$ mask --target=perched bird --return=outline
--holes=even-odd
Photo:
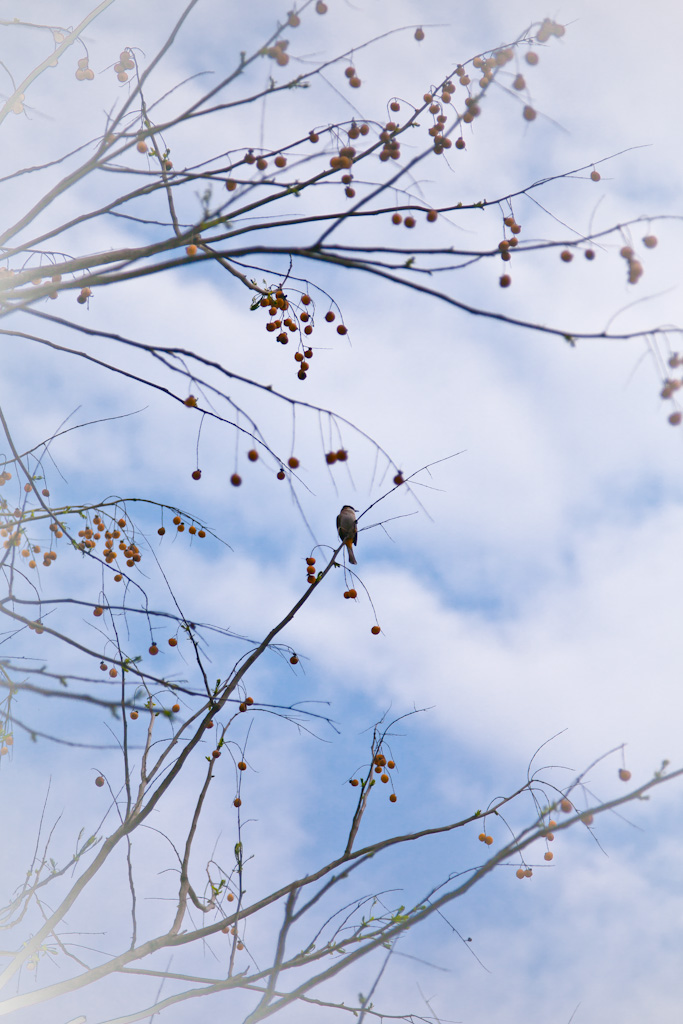
[[[351,545],[357,543],[357,527],[355,510],[350,505],[344,505],[337,517],[336,523],[340,539],[346,544],[348,551],[349,562],[355,565],[357,562]]]

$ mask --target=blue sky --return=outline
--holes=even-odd
[[[381,798],[362,831],[363,840],[461,818],[523,782],[533,751],[558,733],[543,755],[561,786],[606,751],[623,744],[635,782],[646,780],[665,758],[680,763],[680,636],[681,430],[669,427],[657,359],[669,355],[664,341],[566,342],[464,313],[369,278],[297,262],[294,271],[324,312],[327,292],[342,311],[349,340],[320,325],[310,379],[298,382],[290,351],[274,348],[243,287],[205,263],[97,291],[86,309],[69,293],[36,308],[95,328],[189,348],[346,419],[384,448],[406,473],[460,451],[419,479],[418,497],[397,491],[363,521],[394,520],[359,535],[359,602],[342,600],[342,572],[336,569],[280,639],[301,656],[298,667],[274,653],[259,663],[247,688],[263,706],[301,702],[334,720],[308,735],[272,715],[252,716],[244,794],[250,893],[259,894],[336,853],[354,805],[347,780],[365,763],[372,723],[422,707],[393,740],[398,803]],[[420,165],[418,187],[434,206],[488,199],[595,161],[603,177],[558,180],[514,202],[524,239],[566,239],[631,218],[680,212],[680,145],[672,99],[682,88],[675,48],[682,16],[662,2],[621,6],[619,19],[605,6],[570,0],[549,12],[532,4],[342,3],[329,0],[330,12],[289,33],[291,54],[304,61],[326,58],[395,26],[425,24],[426,39],[419,49],[410,32],[353,54],[364,87],[351,97],[361,117],[384,118],[388,97],[420,98],[435,71],[503,43],[548,14],[569,27],[525,73],[539,118],[526,124],[515,96],[493,93],[457,158]],[[1,403],[21,451],[51,435],[60,425],[135,412],[130,418],[73,432],[54,442],[47,480],[55,502],[74,504],[110,495],[145,496],[194,514],[223,540],[156,533],[161,518],[155,508],[127,507],[189,617],[258,641],[304,592],[304,557],[319,542],[318,563],[335,542],[334,516],[345,501],[362,510],[389,488],[372,444],[348,426],[340,429],[350,462],[327,470],[317,414],[290,408],[235,382],[225,391],[253,417],[273,450],[302,459],[296,504],[265,459],[248,464],[245,441],[227,427],[200,417],[158,393],[85,363],[6,338]],[[387,1013],[412,1011],[465,1022],[566,1021],[673,1019],[681,1002],[680,788],[673,783],[646,803],[598,820],[595,843],[584,828],[557,838],[553,865],[521,883],[503,868],[451,909],[449,918],[471,947],[438,921],[408,936],[400,950],[446,970],[396,956],[375,1001]],[[514,316],[577,330],[637,330],[681,321],[678,223],[655,221],[607,241],[594,262],[561,263],[555,250],[513,262],[513,287],[499,289],[500,264],[488,261],[449,277],[455,297]],[[5,121],[5,153],[17,168],[59,155],[101,132],[103,112],[126,95],[108,67],[124,45],[154,55],[181,5],[144,6],[117,2],[87,32],[94,83],[73,80],[75,55],[35,83],[29,115]],[[18,885],[50,777],[47,819],[63,815],[53,840],[62,855],[81,829],[95,830],[108,798],[92,782],[101,770],[117,789],[119,753],[31,743],[20,731],[0,768],[6,842],[0,851],[3,877]],[[169,136],[176,168],[241,145],[277,147],[315,127],[353,116],[341,64],[308,91],[190,124]],[[282,10],[269,0],[252,20],[209,0],[200,5],[148,89],[156,97],[200,70],[222,71],[259,41]],[[370,865],[360,890],[399,889],[390,905],[407,902],[450,873],[477,866],[485,854],[473,830],[422,848],[410,847]],[[108,715],[22,699],[19,717],[79,743],[114,744],[118,727]],[[197,876],[213,850],[228,865],[234,843],[233,766],[224,756],[196,856]],[[174,861],[157,833],[142,837],[137,867],[148,928],[165,922],[164,884]],[[80,910],[68,927],[105,932],[90,944],[110,949],[128,926],[117,914],[125,881],[119,864],[97,898],[97,922]],[[86,602],[100,600],[103,576],[62,549],[40,583],[46,597],[76,588]],[[141,227],[110,217],[73,230],[63,244],[71,254],[141,244]],[[501,215],[473,211],[421,235],[454,246],[498,245]],[[55,1021],[86,1012],[89,1024],[125,1011],[125,990],[119,982],[63,1001]],[[185,383],[141,355],[101,339],[92,350],[185,396]],[[105,175],[84,180],[53,215],[55,224],[103,202],[120,181]],[[178,836],[205,765],[201,757],[153,825]],[[7,185],[2,221],[6,224],[63,172],[54,170]],[[242,641],[206,632],[211,673],[224,678],[245,649]],[[160,629],[158,671],[196,681],[186,642],[171,652]],[[590,790],[607,799],[621,792],[619,753],[590,772]],[[15,30],[12,72],[19,80],[40,54],[40,35]],[[349,999],[370,986],[379,960],[335,981],[327,994]],[[147,552],[141,565],[152,608],[169,608],[167,588]],[[630,287],[618,249],[626,241],[638,248],[646,273]],[[89,643],[101,642],[91,615],[54,612]],[[49,639],[6,640],[3,652],[42,658]],[[369,244],[385,244],[404,229],[373,220],[363,228]],[[272,938],[270,922],[248,932],[250,948],[264,961]],[[150,636],[137,617],[125,641],[132,654],[146,651]],[[22,6],[21,18],[51,24],[55,5]],[[78,653],[60,652],[60,671],[91,672]],[[311,209],[344,202],[340,185],[323,189]],[[260,64],[236,90],[262,86],[271,68]],[[199,185],[182,199],[182,218],[197,216]],[[36,332],[43,324],[19,315],[2,326]],[[184,1024],[197,1009],[180,1006],[161,1018]],[[63,16],[76,22],[89,8],[75,0]],[[184,101],[206,86],[201,77],[179,90]],[[638,240],[651,230],[660,243],[646,252]],[[532,813],[521,804],[510,821],[520,827]],[[34,1009],[16,1015],[21,1024],[45,1019]],[[209,972],[214,961],[197,953],[194,968]],[[161,203],[136,209],[139,216],[163,213]],[[237,1013],[217,996],[209,1011]],[[202,481],[191,480],[198,444]],[[318,1019],[289,1009],[281,1020]],[[236,468],[245,480],[238,490],[228,483]],[[130,165],[146,170],[146,157],[133,153]],[[383,634],[371,637],[375,609]]]

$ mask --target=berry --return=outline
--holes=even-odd
[[[193,480],[199,480],[201,477],[201,470],[197,469],[193,471],[191,475]]]
[[[597,182],[601,180],[601,176],[599,172],[597,170],[593,170],[590,175],[591,180],[595,182]]]
[[[231,484],[236,487],[241,485],[242,480],[239,474],[233,473],[230,478]]]
[[[98,776],[95,781],[96,786],[100,787],[104,786],[105,782],[104,778],[102,776]]]
[[[375,626],[371,627],[371,634],[375,635],[379,635],[381,631],[379,626],[375,625]]]
[[[628,770],[623,768],[619,770],[618,775],[620,780],[626,782],[631,779],[631,772]]]

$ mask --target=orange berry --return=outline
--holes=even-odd
[[[349,85],[353,88],[359,88],[361,85],[361,79],[356,76],[349,79]]]
[[[168,639],[168,645],[172,647],[176,647],[178,642],[176,638],[172,637]]]
[[[258,460],[258,451],[254,449],[250,449],[247,454],[248,459],[253,462]]]
[[[625,782],[631,780],[631,772],[628,770],[623,768],[619,770],[618,775],[620,780]]]
[[[561,802],[560,801],[560,806],[561,810],[565,813],[569,813],[573,810],[573,806],[568,798],[563,798]]]
[[[138,712],[134,710],[130,712],[130,716],[129,716],[131,720],[137,720],[139,716]]]
[[[343,462],[347,461],[348,457],[348,452],[343,449],[339,449],[336,453],[336,457],[338,461]]]
[[[333,322],[335,318],[335,313],[331,310],[325,314],[325,320],[328,322]]]
[[[243,713],[247,711],[247,707],[246,702],[243,702],[239,704],[239,711]]]
[[[236,797],[233,802],[233,805],[238,808],[241,806],[242,802],[240,798]],[[232,894],[229,894],[227,898],[231,902],[234,898]]]
[[[229,191],[233,191],[236,189],[237,185],[236,181],[232,179],[227,179],[226,182],[226,189]]]
[[[371,627],[371,634],[375,635],[379,635],[381,631],[379,626],[377,625]]]
[[[494,841],[492,836],[488,835],[485,840],[487,846],[488,845],[492,845]]]
[[[93,614],[96,618],[97,617],[101,616],[103,613],[103,608],[99,606],[98,606],[93,610]]]
[[[342,324],[339,324],[336,329],[338,334],[341,335],[345,335],[349,332],[346,326]]]
[[[246,763],[243,761],[239,761],[237,764],[237,768],[241,771],[245,771],[247,767]]]
[[[426,218],[428,222],[432,223],[436,221],[438,217],[438,213],[435,209],[431,209],[426,213]]]
[[[594,820],[594,816],[590,813],[586,813],[581,816],[581,821],[587,826],[593,825]]]
[[[395,793],[392,793],[389,798],[390,800],[390,802],[394,803],[397,801],[397,797]]]
[[[524,869],[520,868],[516,870],[516,877],[520,879],[524,878],[525,877],[525,873]]]
[[[584,253],[585,258],[590,261],[594,259],[595,258],[595,254],[594,250],[590,249],[586,249]]]
[[[525,877],[532,877],[533,873],[531,868],[527,868],[524,872]]]
[[[279,154],[274,161],[275,165],[279,168],[285,168],[287,161],[285,157]]]
[[[529,122],[535,120],[537,115],[535,109],[529,105],[525,105],[523,112],[523,118]]]
[[[291,469],[297,469],[300,464],[299,459],[293,456],[288,459],[288,464]]]
[[[415,227],[416,222],[414,216],[407,216],[404,221],[405,227],[410,229]]]
[[[383,773],[380,778],[381,782],[384,783],[388,783],[389,779],[389,776],[385,773]]]
[[[289,660],[290,660],[290,664],[294,665],[298,664],[299,659],[296,655],[292,655]]]
[[[487,837],[485,833],[481,832],[478,837],[479,841],[484,842],[485,842]]]
[[[115,678],[117,677],[118,673],[117,669],[112,667],[109,671],[109,673],[110,677]]]
[[[236,487],[241,485],[242,480],[240,475],[236,473],[233,473],[230,478],[231,484]]]
[[[499,283],[501,288],[505,288],[510,286],[511,282],[511,277],[507,274],[503,274],[500,278]]]
[[[114,577],[114,581],[119,582],[121,581],[123,577],[122,576],[121,574],[116,574]]]
[[[136,148],[140,153],[144,154],[148,152],[148,146],[145,139],[138,141]]]
[[[590,175],[591,180],[595,182],[597,182],[601,180],[601,176],[599,172],[597,170],[593,170]]]
[[[353,588],[348,591],[348,597],[351,599],[355,599],[357,596],[357,591]]]
[[[213,728],[214,724],[213,720],[209,720],[204,727],[208,730]]]
[[[159,651],[157,645],[153,643],[149,648],[149,654],[153,656],[157,655]]]
[[[560,255],[561,260],[565,262],[571,262],[573,258],[573,254],[568,250],[563,250]]]
[[[546,851],[544,855],[544,860],[548,861],[552,861],[554,854],[550,851]]]
[[[278,480],[284,480],[286,476],[285,472],[281,469],[276,475]]]
[[[175,713],[179,712],[180,710],[180,705],[176,703],[172,706],[171,711]]]
[[[642,240],[644,245],[648,248],[652,248],[656,247],[658,241],[655,235],[647,235]]]
[[[102,776],[98,776],[95,780],[95,782],[96,786],[100,787],[104,786],[105,782],[104,778]]]
[[[327,464],[334,464],[337,460],[337,456],[336,452],[330,451],[325,456]]]
[[[199,480],[201,477],[201,470],[197,469],[193,471],[191,475],[193,480]]]
[[[197,253],[198,249],[196,245],[192,243],[186,246],[186,254],[190,257],[194,257]]]
[[[532,66],[538,64],[539,57],[535,52],[531,51],[525,55],[525,59],[528,64]]]
[[[217,749],[212,752],[212,756],[215,760],[221,756],[221,751]]]

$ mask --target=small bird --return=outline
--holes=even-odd
[[[354,508],[348,505],[344,505],[337,517],[336,523],[340,539],[346,544],[348,551],[349,562],[355,565],[357,562],[351,545],[357,543],[357,527],[356,516]]]

